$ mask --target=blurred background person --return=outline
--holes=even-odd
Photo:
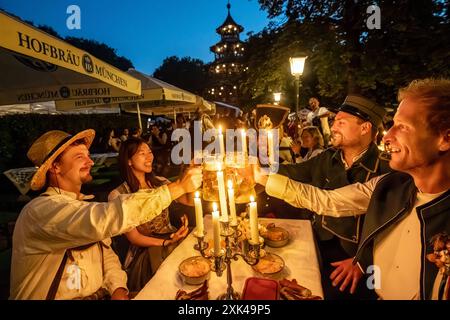
[[[308,124],[320,128],[322,134],[324,139],[325,146],[328,146],[329,141],[331,133],[330,127],[328,121],[331,113],[327,108],[319,106],[321,105],[317,97],[311,97],[309,100],[309,105],[312,111],[307,115],[307,120],[306,120]]]
[[[291,147],[294,154],[295,162],[298,163],[306,161],[316,156],[324,151],[324,140],[322,135],[320,132],[318,127],[313,126],[309,126],[303,128],[301,132],[300,139],[300,143],[294,143]],[[303,157],[301,156],[300,151],[302,147],[307,149],[307,154]]]
[[[128,128],[124,128],[122,132],[122,136],[121,134],[120,139],[122,142],[127,140],[129,136],[129,130]]]

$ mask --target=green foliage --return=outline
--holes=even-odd
[[[179,58],[175,56],[165,58],[162,65],[156,69],[153,75],[154,77],[162,80],[186,90],[202,96],[207,85],[208,77],[208,71],[207,66],[201,60],[188,57]]]
[[[103,43],[98,42],[98,41],[72,37],[66,37],[65,41],[73,45],[78,48],[86,51],[98,58],[114,66],[123,71],[127,71],[129,68],[133,68],[133,64],[128,58],[121,56],[117,56],[116,50]]]
[[[337,71],[338,65],[333,65],[328,61],[339,60],[339,52],[323,49],[324,55],[315,54],[321,52],[326,39],[319,42],[313,42],[309,45],[306,38],[302,35],[304,29],[311,28],[310,24],[302,24],[292,20],[279,27],[265,30],[260,33],[249,38],[247,48],[246,62],[249,67],[248,71],[243,77],[241,84],[241,89],[245,94],[244,109],[251,109],[257,103],[273,101],[272,93],[276,91],[283,92],[282,104],[295,108],[295,91],[296,82],[290,71],[289,58],[300,55],[308,55],[308,60],[301,80],[300,95],[300,106],[305,106],[310,96],[320,94],[326,97],[333,96],[332,88],[323,83],[317,83],[321,76],[332,77],[336,82],[343,73]],[[328,34],[316,27],[317,32],[324,38]]]
[[[292,77],[289,72],[288,57],[305,52],[308,56],[302,80],[303,85],[300,90],[301,105],[305,103],[309,94],[319,94],[326,104],[339,104],[347,93],[353,92],[360,93],[376,99],[380,102],[395,103],[397,89],[416,78],[435,76],[450,76],[448,65],[450,59],[449,2],[440,0],[396,1],[378,0],[342,1],[302,0],[259,0],[262,9],[268,12],[269,17],[285,16],[287,22],[280,26],[272,26],[257,34],[251,35],[248,41],[247,60],[249,71],[242,81],[242,89],[246,94],[245,104],[262,101],[272,101],[271,91],[281,89],[285,94],[285,104],[293,106],[295,101],[295,88]],[[374,4],[381,8],[381,30],[369,30],[365,22],[371,13],[366,13],[367,7]]]

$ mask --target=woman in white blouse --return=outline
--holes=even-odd
[[[318,127],[312,126],[307,126],[302,129],[300,136],[301,144],[296,144],[292,145],[292,149],[295,155],[295,162],[298,163],[306,161],[312,158],[321,153],[324,149],[324,140],[322,135],[320,132]],[[305,156],[303,158],[300,154],[300,147],[307,148],[308,150]]]

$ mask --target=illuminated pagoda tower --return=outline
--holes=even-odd
[[[222,25],[215,30],[221,37],[221,41],[210,47],[210,51],[215,54],[215,60],[210,64],[211,81],[208,90],[208,95],[211,100],[219,101],[231,104],[237,104],[239,95],[237,81],[239,74],[244,71],[244,67],[241,61],[244,54],[244,43],[240,40],[239,35],[244,29],[241,25],[237,24],[231,16],[230,11],[231,6],[228,0],[227,8],[229,13]]]

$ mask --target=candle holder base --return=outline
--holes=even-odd
[[[251,239],[248,240],[249,245],[254,246],[258,246],[258,245],[262,248],[263,248],[265,243],[264,242],[264,238],[260,236],[258,237],[258,241],[254,241]]]
[[[206,232],[200,233],[197,231],[196,230],[193,234],[197,239],[197,244],[194,245],[194,249],[198,251],[202,252],[208,248],[208,243],[203,241],[206,234]]]
[[[225,263],[221,263],[220,265],[220,269],[218,270],[215,264],[212,264],[211,269],[214,272],[223,272],[226,268],[226,267]]]
[[[221,231],[220,233],[222,237],[231,237],[235,232],[233,228],[231,227],[230,226],[230,222],[227,220],[222,220],[222,219],[220,220],[221,226]]]
[[[220,277],[223,271],[226,269],[226,265],[221,257],[216,257],[211,265],[211,270],[216,273]]]
[[[240,294],[233,289],[232,288],[231,292],[228,292],[221,295],[217,297],[217,300],[240,300]]]
[[[198,243],[194,245],[194,249],[198,251],[203,251],[207,249],[208,247],[208,243],[206,242],[200,242],[200,246]]]
[[[220,236],[221,235],[223,237],[232,237],[230,236],[234,235],[235,232],[231,229],[224,229],[226,230],[221,230]]]

